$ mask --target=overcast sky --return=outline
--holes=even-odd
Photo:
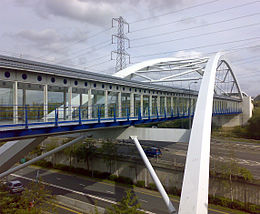
[[[1,0],[0,15],[1,24],[0,31],[0,54],[19,57],[56,64],[60,64],[71,67],[76,67],[94,72],[114,74],[115,61],[110,59],[111,51],[116,50],[116,44],[111,44],[111,38],[117,29],[111,27],[112,18],[121,16],[130,24],[130,33],[126,34],[130,41],[130,49],[126,50],[131,56],[131,63],[135,63],[149,59],[174,56],[205,56],[217,51],[228,51],[227,56],[231,60],[233,69],[243,91],[252,96],[260,94],[260,70],[259,66],[260,48],[260,2],[248,0],[123,0]]]

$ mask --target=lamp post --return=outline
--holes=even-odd
[[[188,86],[189,86],[189,129],[191,129],[191,102],[190,91],[190,87],[192,83],[196,84],[198,82],[196,81],[192,82],[190,82]]]

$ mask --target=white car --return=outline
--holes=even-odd
[[[10,181],[6,183],[6,185],[7,189],[11,192],[9,193],[18,193],[23,191],[24,189],[23,184],[18,180],[13,180],[15,181]]]

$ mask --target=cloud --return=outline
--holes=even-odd
[[[174,56],[174,57],[181,58],[199,58],[203,56],[204,55],[200,52],[196,51],[178,51]]]
[[[41,0],[40,6],[37,10],[38,14],[44,17],[51,17],[49,16],[67,18],[69,19],[100,26],[107,24],[107,19],[116,13],[117,8],[112,5],[107,1],[98,1],[90,0],[86,1],[74,0]]]
[[[34,50],[39,50],[51,53],[57,53],[61,55],[66,55],[68,51],[66,51],[70,48],[70,44],[77,42],[79,44],[86,41],[87,39],[86,33],[82,33],[81,31],[77,29],[71,33],[61,34],[60,34],[54,29],[44,29],[39,31],[35,30],[31,30],[25,29],[13,34],[9,34],[5,36],[13,37],[15,41],[20,41],[22,40],[26,42],[22,42],[20,43],[26,45],[27,48],[30,47]]]
[[[27,7],[32,6],[34,10],[39,16],[43,18],[60,17],[84,23],[100,26],[107,26],[110,22],[112,17],[118,16],[122,14],[128,13],[130,10],[134,16],[139,17],[146,13],[147,12],[151,15],[155,15],[163,12],[172,8],[176,8],[191,4],[192,0],[164,0],[160,1],[156,0],[125,0],[123,3],[122,0],[109,0],[111,1],[103,0],[37,0],[39,1],[31,0],[16,0],[16,5],[23,6]],[[140,7],[144,8],[144,12],[137,12]]]
[[[50,29],[46,29],[41,31],[27,30],[23,30],[14,35],[17,36],[15,37],[21,38],[28,41],[35,43],[40,43],[44,45],[44,44],[56,42],[59,40],[59,36],[55,30]]]

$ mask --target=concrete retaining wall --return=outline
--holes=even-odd
[[[95,209],[96,211],[97,209],[98,213],[103,214],[105,213],[105,209],[101,207],[95,206],[91,204],[75,199],[61,195],[57,195],[56,197],[56,201],[61,204],[71,208],[74,209],[76,208],[78,210],[85,213],[95,213]]]
[[[93,170],[103,172],[109,172],[118,176],[124,176],[132,179],[135,183],[140,180],[145,181],[145,184],[153,183],[152,179],[144,165],[141,159],[134,159],[130,157],[126,158],[121,158],[116,161],[112,161],[111,165],[104,160],[100,157],[96,158],[92,158],[90,161],[90,169],[88,170]],[[151,162],[160,180],[166,189],[170,190],[175,187],[176,188],[181,189],[183,177],[183,170],[184,166],[159,160],[156,163],[156,160],[152,160]],[[233,195],[235,200],[250,202],[256,204],[260,204],[260,186],[256,184],[244,183],[234,181],[232,185],[233,187]],[[230,198],[230,189],[229,184],[227,180],[220,179],[211,177],[209,187],[209,194],[223,196]],[[61,153],[57,153],[49,159],[54,164],[61,164],[70,165],[69,158],[65,155]],[[77,161],[77,159],[73,157],[72,162],[72,166],[87,169],[87,163],[82,161]]]

